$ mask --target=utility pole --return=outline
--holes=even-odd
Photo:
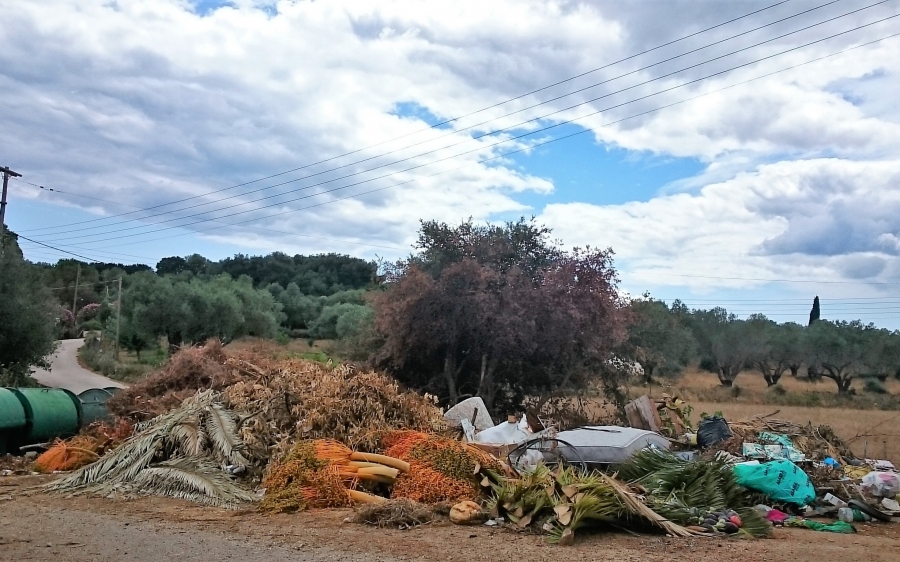
[[[80,264],[78,264],[77,269],[75,284],[74,290],[72,311],[73,315],[73,322],[76,322],[77,318],[76,319],[77,312],[76,308],[77,300],[77,294],[80,276]]]
[[[21,174],[18,173],[11,170],[7,167],[0,167],[0,172],[3,172],[2,196],[0,199],[0,225],[4,225],[3,228],[5,228],[5,213],[7,202],[8,182],[10,177],[21,177]]]
[[[2,196],[0,196],[0,255],[2,255],[4,244],[6,227],[5,224],[5,213],[7,202],[8,182],[10,177],[21,177],[21,174],[18,173],[11,170],[7,167],[0,167],[0,172],[3,172],[2,192]]]
[[[115,358],[117,362],[119,359],[119,346],[120,324],[121,311],[122,297],[122,277],[120,276],[118,280],[117,307],[116,339],[115,340]]]

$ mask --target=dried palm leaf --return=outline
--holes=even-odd
[[[175,458],[147,468],[140,472],[136,478],[121,488],[125,494],[168,496],[220,507],[235,508],[241,503],[255,501],[253,495],[237,486],[216,466],[208,463],[198,462],[185,458]]]

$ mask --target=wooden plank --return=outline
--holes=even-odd
[[[644,395],[634,400],[626,406],[626,415],[631,426],[636,428],[650,431],[659,432],[662,425],[662,423],[654,403],[650,400],[648,396]]]

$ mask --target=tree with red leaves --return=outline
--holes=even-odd
[[[582,388],[599,376],[615,347],[626,337],[624,304],[618,294],[611,250],[584,250],[564,251],[549,242],[550,230],[523,219],[501,225],[475,226],[470,220],[455,227],[435,222],[422,223],[417,253],[393,266],[387,274],[386,290],[374,297],[375,324],[385,343],[374,360],[404,383],[437,394],[449,405],[469,396],[481,396],[488,405],[518,403],[523,396]]]

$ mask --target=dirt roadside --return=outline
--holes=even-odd
[[[74,562],[131,560],[141,562],[175,558],[200,561],[256,562],[357,560],[361,562],[423,560],[472,562],[506,560],[587,560],[614,559],[618,561],[718,560],[815,562],[864,558],[869,562],[894,562],[900,547],[900,524],[859,525],[856,535],[834,535],[799,529],[778,529],[771,540],[719,539],[676,539],[660,536],[636,536],[614,533],[581,533],[575,546],[566,548],[548,545],[543,537],[483,527],[460,527],[443,522],[407,531],[377,529],[343,522],[350,510],[332,510],[286,515],[265,515],[252,510],[234,512],[163,498],[150,498],[128,501],[93,498],[69,498],[32,491],[35,485],[48,481],[48,477],[0,477],[0,560],[57,560],[62,558]]]

